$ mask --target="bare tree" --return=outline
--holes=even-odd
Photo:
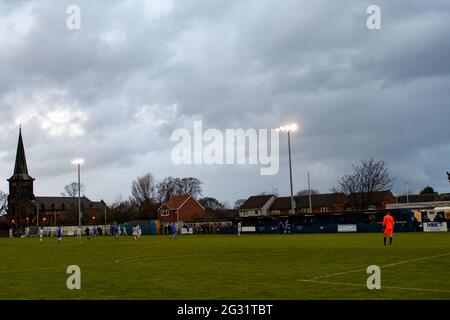
[[[296,196],[308,196],[309,194],[309,189],[303,189],[305,190],[301,190],[296,193]],[[311,189],[311,195],[316,195],[321,193],[317,190],[313,189]]]
[[[342,177],[338,182],[337,186],[332,190],[335,192],[341,192],[351,196],[351,200],[355,206],[359,209],[366,207],[369,203],[376,192],[389,190],[392,188],[394,180],[390,175],[387,164],[384,160],[379,161],[375,161],[374,158],[366,161],[362,161],[361,165],[357,166],[353,165],[353,173]]]
[[[204,184],[197,178],[190,177],[181,179],[172,177],[167,177],[158,183],[157,190],[157,199],[162,203],[167,201],[171,197],[175,195],[191,195],[195,197],[198,197],[202,195],[202,189],[201,185]]]
[[[6,214],[7,213],[8,205],[8,194],[2,191],[0,191],[0,216],[2,216]]]
[[[234,209],[239,209],[246,201],[246,199],[239,199],[235,201],[234,205]]]
[[[354,193],[359,192],[361,188],[358,182],[356,175],[352,174],[347,174],[340,178],[338,182],[338,185],[332,189],[332,192],[341,192],[347,195]]]
[[[139,177],[132,183],[131,198],[130,197],[131,202],[140,207],[145,204],[154,203],[156,198],[156,182],[154,176],[150,173],[148,173],[143,176]]]
[[[76,182],[72,182],[64,187],[64,192],[60,194],[65,197],[70,197],[74,198],[78,196],[78,183]],[[82,184],[80,184],[81,194],[84,194],[85,192],[85,186]]]
[[[118,197],[113,203],[108,206],[108,211],[107,216],[109,222],[114,221],[120,223],[139,218],[139,211],[137,207],[132,202],[127,200],[123,200]]]
[[[171,177],[167,177],[158,183],[157,188],[157,198],[160,203],[163,203],[169,200],[169,198],[177,194],[178,186],[176,178]]]
[[[266,195],[270,195],[279,196],[279,193],[277,188],[273,187],[271,192],[270,192],[266,190],[260,191],[262,192],[257,193],[258,196]]]
[[[430,186],[429,186],[425,187],[425,188],[421,190],[420,194],[422,195],[433,194],[437,194],[437,192]]]
[[[186,177],[188,178],[177,179],[178,187],[177,193],[180,194],[186,195],[190,195],[196,197],[198,197],[202,195],[202,189],[201,185],[203,184],[198,178],[190,177]]]
[[[222,210],[226,209],[226,205],[222,203],[215,198],[209,197],[205,197],[201,199],[199,199],[199,203],[206,209],[218,210]]]

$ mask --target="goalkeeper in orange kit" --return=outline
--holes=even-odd
[[[384,217],[382,226],[384,229],[384,244],[386,247],[387,241],[386,242],[388,236],[389,238],[389,245],[392,245],[392,237],[394,229],[394,225],[395,223],[393,218],[390,214],[388,211]]]

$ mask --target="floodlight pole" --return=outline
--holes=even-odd
[[[77,164],[78,168],[78,209],[79,223],[78,223],[80,230],[81,228],[81,164],[79,163]]]
[[[36,200],[36,205],[37,219],[37,227],[39,227],[39,204]]]
[[[308,182],[309,198],[309,202],[310,214],[312,214],[312,196],[311,187],[310,178],[310,174],[308,171]]]
[[[406,199],[408,205],[409,203],[409,190],[408,181],[404,182],[406,183]]]
[[[288,142],[289,160],[290,179],[291,203],[291,214],[295,214],[295,208],[293,192],[293,183],[292,172],[291,153],[291,147],[290,134],[290,130],[288,130]]]

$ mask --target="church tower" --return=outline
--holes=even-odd
[[[20,128],[14,171],[13,176],[8,180],[9,184],[8,211],[8,220],[13,227],[22,227],[31,225],[35,216],[34,199],[35,201],[34,190],[34,179],[28,174],[28,170],[21,130]]]

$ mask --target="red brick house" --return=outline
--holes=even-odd
[[[346,211],[363,211],[367,210],[371,211],[380,210],[385,210],[388,204],[396,204],[397,200],[390,190],[383,191],[368,193],[352,193],[348,195],[348,199],[344,207]]]
[[[166,202],[158,208],[158,214],[159,220],[163,223],[168,223],[181,221],[184,222],[190,222],[194,220],[202,220],[206,219],[206,211],[204,207],[192,196],[188,195],[178,195],[172,197]]]
[[[408,196],[404,195],[397,197],[398,204],[411,203],[434,202],[442,200],[438,193],[431,193],[433,194],[428,194],[410,195]]]
[[[316,213],[341,212],[344,210],[344,206],[347,200],[345,194],[341,193],[330,193],[328,194],[315,194],[311,196],[312,213]],[[273,203],[270,210],[272,216],[288,216],[291,206],[291,197],[278,197]],[[309,196],[295,196],[294,198],[296,213],[299,214],[303,214],[310,213]]]
[[[317,194],[311,196],[311,200],[313,213],[342,212],[344,208],[347,198],[344,193],[329,193],[327,194]],[[297,209],[302,213],[310,213],[309,200],[309,196],[304,196],[299,198],[299,200],[297,203]]]

